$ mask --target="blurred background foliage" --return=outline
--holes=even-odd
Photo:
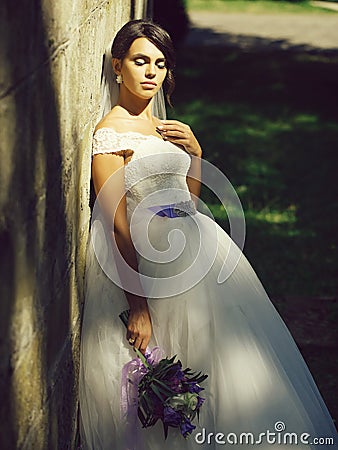
[[[187,10],[188,4],[183,0],[153,0],[153,18],[154,22],[158,23],[164,27],[164,29],[168,31],[176,47],[183,41],[187,34],[189,29],[189,20]]]
[[[247,238],[244,251],[271,296],[295,295],[334,296],[337,292],[337,236],[336,227],[338,216],[337,168],[338,120],[337,96],[338,92],[338,52],[273,49],[244,51],[233,46],[188,46],[180,45],[176,75],[177,86],[174,96],[174,110],[169,110],[169,116],[190,124],[204,149],[204,158],[213,163],[228,177],[238,193],[244,209],[247,225]],[[255,1],[187,0],[178,2],[180,21],[174,21],[174,27],[183,26],[175,45],[181,42],[187,31],[189,9],[197,5],[223,3],[234,10],[236,4],[240,11],[244,8],[252,8],[252,4],[267,11],[283,12],[287,8],[299,8],[307,12],[312,11],[309,2]],[[202,189],[202,199],[206,201],[217,221],[228,232],[227,213],[207,189]],[[165,26],[160,13],[157,9],[157,20]]]
[[[214,10],[226,12],[238,12],[261,13],[313,13],[318,14],[318,6],[314,7],[311,1],[307,0],[229,0],[181,0],[187,10]],[[331,13],[326,8],[320,9],[321,12],[326,12]],[[330,3],[337,3],[338,0],[329,0]]]

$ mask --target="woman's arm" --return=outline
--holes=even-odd
[[[138,274],[138,266],[135,249],[131,238],[129,226],[127,219],[127,212],[124,179],[124,157],[116,154],[97,154],[93,156],[92,165],[92,175],[95,191],[99,201],[101,209],[106,219],[111,227],[112,239],[115,239],[119,250],[126,263],[136,272],[130,281],[130,275],[131,271],[128,271],[128,280],[126,279],[126,270],[117,266],[123,286],[128,281],[128,283],[132,282],[135,289],[139,292],[143,292],[141,283]],[[127,329],[127,339],[132,338],[136,339],[134,346],[144,353],[150,340],[152,330],[151,321],[147,300],[144,295],[136,295],[125,290],[126,297],[129,304],[130,310],[129,321]]]
[[[190,127],[186,124],[175,120],[164,120],[160,122],[163,124],[156,127],[164,139],[181,146],[185,149],[186,152],[192,155],[191,161],[191,165],[187,174],[187,182],[189,190],[192,195],[192,198],[196,205],[200,194],[201,184],[201,166],[202,150]]]
[[[192,195],[192,199],[197,207],[198,199],[198,198],[200,194],[201,186],[201,160],[202,156],[198,157],[194,155],[191,159],[191,164],[186,178],[188,187],[190,192]]]

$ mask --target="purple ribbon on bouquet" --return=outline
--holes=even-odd
[[[138,385],[141,379],[148,371],[148,370],[142,362],[140,358],[137,357],[125,364],[122,369],[121,394],[121,418],[126,424],[126,438],[131,441],[128,445],[132,448],[136,440],[136,435],[138,427],[137,425],[138,415],[137,411],[138,407]],[[145,353],[145,357],[150,365],[156,364],[165,357],[162,348],[156,346],[151,351],[148,347]]]

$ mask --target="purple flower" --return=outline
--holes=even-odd
[[[191,424],[190,420],[187,418],[186,417],[185,421],[180,424],[181,435],[182,434],[185,438],[186,437],[197,427],[195,425]]]
[[[179,379],[177,378],[175,378],[171,380],[169,386],[173,391],[177,393],[181,392],[181,389],[182,385]]]
[[[137,412],[142,425],[146,428],[154,426],[159,419],[163,422],[165,440],[168,435],[168,427],[179,428],[182,435],[186,438],[196,427],[192,423],[200,407],[205,400],[198,395],[202,389],[199,384],[208,376],[200,373],[193,372],[188,368],[182,371],[182,365],[180,361],[175,362],[176,355],[171,358],[164,358],[162,350],[156,346],[152,351],[148,352],[144,356],[136,349],[140,361],[138,373],[138,378],[133,385],[138,385],[138,407]]]
[[[184,373],[181,369],[177,371],[176,375],[177,379],[181,381],[182,380],[184,379]]]
[[[204,403],[205,399],[206,398],[203,398],[199,396],[198,396],[197,400],[198,400],[197,404],[196,409],[199,409],[202,404]]]
[[[181,364],[179,361],[175,364],[174,364],[171,370],[170,377],[172,379],[176,379],[180,380],[184,377],[184,373],[183,373]]]
[[[181,414],[170,406],[166,406],[163,410],[163,420],[168,426],[177,427],[180,425],[181,421]]]
[[[192,382],[194,383],[189,383],[188,391],[191,393],[198,393],[202,390],[204,389],[202,388],[198,385],[199,384]]]

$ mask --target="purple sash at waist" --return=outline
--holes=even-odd
[[[196,210],[192,201],[185,202],[177,203],[166,205],[159,205],[146,208],[152,211],[158,216],[171,218],[182,217],[193,214],[196,214]]]

